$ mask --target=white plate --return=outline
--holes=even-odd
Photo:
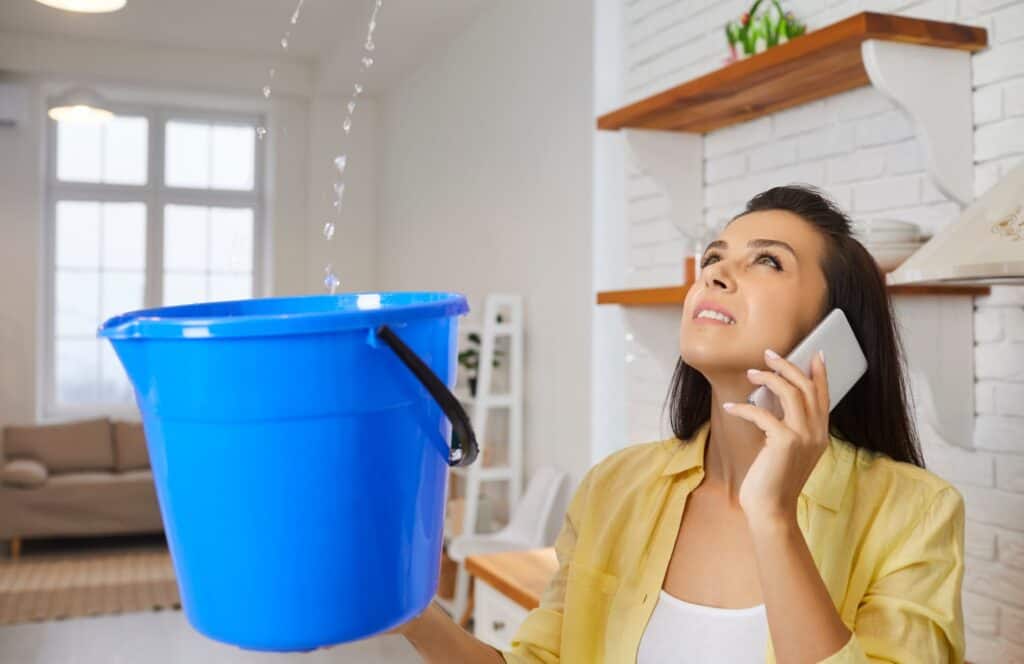
[[[900,230],[917,232],[921,231],[919,225],[911,222],[889,219],[870,219],[868,220],[859,220],[853,223],[857,226],[872,230]]]

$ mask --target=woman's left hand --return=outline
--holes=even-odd
[[[767,349],[765,355],[767,366],[777,372],[750,370],[748,376],[752,383],[766,386],[779,398],[784,414],[781,421],[768,410],[746,403],[736,403],[726,408],[726,412],[750,421],[765,433],[764,445],[745,476],[739,492],[740,504],[749,521],[782,520],[791,521],[795,519],[798,498],[806,482],[829,443],[829,396],[824,358],[819,354],[813,359],[810,378],[795,365]]]

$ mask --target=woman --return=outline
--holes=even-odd
[[[572,500],[556,545],[560,567],[537,608],[528,615],[507,652],[500,653],[461,630],[435,605],[399,629],[429,662],[687,662],[757,662],[851,664],[872,661],[932,664],[963,662],[964,642],[961,601],[964,513],[962,497],[950,484],[926,471],[906,408],[899,344],[883,279],[870,255],[850,234],[850,221],[813,188],[777,187],[755,196],[703,254],[701,275],[687,293],[682,312],[679,359],[668,396],[674,439],[629,447],[606,458],[586,474]],[[782,358],[836,306],[845,312],[868,359],[868,371],[829,415],[825,357],[815,358],[810,377]],[[783,404],[783,419],[745,402],[748,394],[759,385],[767,386]]]

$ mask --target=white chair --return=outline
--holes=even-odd
[[[542,548],[553,544],[559,532],[569,498],[569,475],[552,467],[541,467],[535,472],[518,504],[514,508],[508,525],[497,532],[486,534],[473,534],[454,537],[448,545],[448,556],[458,564],[452,616],[462,624],[469,618],[466,614],[468,601],[470,579],[465,566],[465,559],[471,555]]]

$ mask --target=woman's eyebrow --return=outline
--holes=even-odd
[[[778,240],[760,238],[751,240],[746,244],[750,248],[756,248],[779,247],[789,251],[796,260],[796,254],[792,247],[788,243]],[[728,249],[728,243],[723,240],[715,240],[710,243],[705,250],[705,252],[713,248]]]

